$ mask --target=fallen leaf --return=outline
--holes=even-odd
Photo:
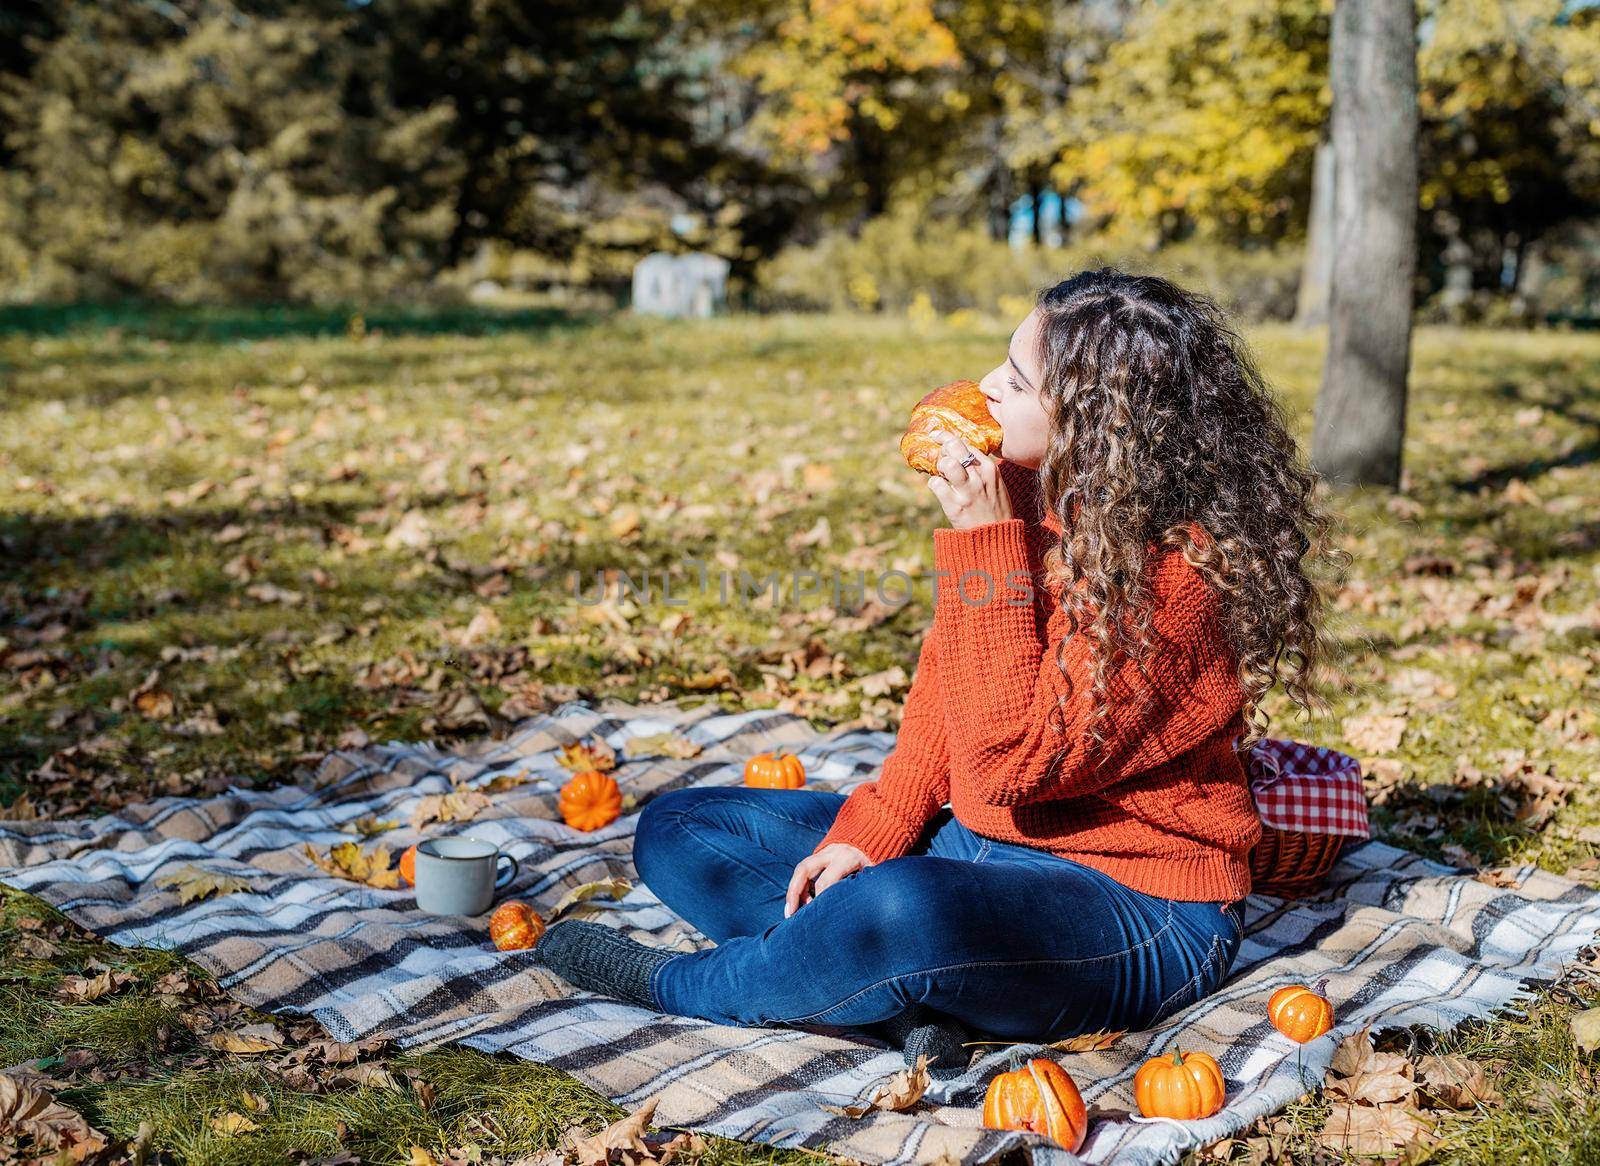
[[[1600,1007],[1592,1007],[1571,1014],[1568,1018],[1569,1028],[1575,1043],[1580,1050],[1586,1052],[1594,1052],[1600,1048]]]
[[[442,696],[432,714],[423,720],[423,730],[429,733],[444,732],[460,732],[470,729],[492,729],[492,722],[489,714],[482,702],[474,693],[464,690],[446,694]]]
[[[77,1112],[59,1103],[47,1092],[0,1072],[0,1130],[28,1137],[45,1146],[64,1151],[69,1161],[80,1161],[106,1149],[107,1138],[94,1128]]]
[[[216,1049],[241,1055],[250,1055],[278,1051],[284,1047],[284,1038],[274,1025],[266,1022],[244,1026],[238,1029],[209,1033],[204,1039],[205,1044]]]
[[[629,758],[652,756],[663,756],[679,759],[687,759],[700,755],[704,746],[675,732],[669,731],[630,738],[623,743],[624,751]]]
[[[1319,1137],[1321,1144],[1329,1149],[1360,1155],[1386,1155],[1406,1147],[1424,1148],[1432,1139],[1432,1123],[1414,1111],[1396,1106],[1355,1105],[1340,1103],[1332,1107]]]
[[[558,751],[557,760],[560,765],[574,773],[592,769],[607,772],[615,769],[617,763],[614,750],[602,739],[592,738],[590,742],[565,745]]]
[[[148,719],[167,719],[175,713],[175,701],[170,693],[159,687],[160,675],[159,669],[152,669],[140,685],[129,693],[129,700],[137,712]]]
[[[1097,1032],[1082,1034],[1059,1041],[1049,1043],[1047,1047],[1070,1053],[1099,1051],[1111,1048],[1125,1034],[1125,1030],[1117,1031],[1102,1030]]]
[[[342,832],[355,834],[363,838],[369,838],[399,827],[399,820],[381,819],[368,814],[346,823],[340,827]]]
[[[842,1106],[819,1103],[819,1107],[826,1111],[853,1118],[859,1118],[875,1110],[902,1111],[910,1108],[919,1101],[931,1083],[931,1077],[927,1070],[930,1059],[924,1054],[918,1054],[915,1064],[900,1070],[878,1085],[867,1100]]]
[[[469,821],[492,804],[490,798],[481,792],[469,789],[458,789],[446,794],[428,795],[423,797],[413,811],[410,820],[412,826],[419,829],[433,822]]]
[[[555,904],[547,922],[552,922],[564,913],[572,910],[587,901],[603,897],[619,901],[633,888],[631,882],[625,878],[615,877],[609,879],[586,883],[570,889]],[[580,918],[585,912],[575,911]]]
[[[1474,877],[1475,881],[1499,888],[1515,889],[1521,887],[1524,879],[1518,877],[1521,872],[1519,867],[1509,867],[1505,868],[1490,868],[1479,871]]]
[[[1376,1052],[1371,1042],[1368,1027],[1341,1042],[1329,1067],[1325,1085],[1326,1093],[1337,1100],[1374,1105],[1389,1105],[1410,1101],[1415,1091],[1411,1063],[1400,1054]]]
[[[459,635],[457,642],[464,646],[473,646],[491,638],[502,630],[502,623],[493,609],[486,604],[478,608],[465,630]]]
[[[1393,752],[1401,742],[1407,724],[1405,716],[1365,715],[1344,718],[1342,731],[1345,738],[1359,753],[1371,755]]]
[[[612,1150],[619,1149],[625,1153],[649,1158],[653,1157],[643,1137],[659,1101],[658,1095],[647,1100],[637,1109],[593,1136],[583,1136],[578,1129],[570,1130],[563,1140],[579,1166],[603,1166],[609,1158]]]
[[[304,851],[308,859],[321,870],[335,877],[356,881],[378,889],[399,889],[401,877],[397,868],[390,868],[391,853],[388,847],[380,844],[369,853],[363,852],[359,844],[353,840],[335,845],[326,855],[320,853],[308,843],[304,844]]]
[[[261,603],[277,603],[289,606],[300,605],[304,600],[303,593],[267,582],[248,585],[245,589],[245,594]]]
[[[244,1133],[256,1131],[261,1128],[257,1123],[244,1115],[234,1111],[229,1111],[211,1119],[210,1126],[212,1130],[222,1137],[229,1137]]]
[[[393,1074],[381,1064],[367,1063],[348,1066],[332,1074],[332,1080],[346,1080],[363,1087],[387,1089],[404,1092],[404,1088]]]
[[[1416,1062],[1416,1073],[1420,1091],[1439,1104],[1452,1109],[1465,1110],[1480,1104],[1493,1105],[1501,1102],[1503,1097],[1481,1064],[1461,1055],[1422,1055]]]
[[[86,977],[78,975],[69,975],[62,980],[57,989],[57,994],[63,998],[83,1002],[92,1001],[114,992],[119,985],[109,968],[92,977]]]
[[[215,896],[225,895],[249,889],[250,881],[241,877],[211,872],[192,864],[187,864],[154,880],[156,886],[176,890],[181,905]]]

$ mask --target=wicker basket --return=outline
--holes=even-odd
[[[1348,836],[1283,831],[1263,823],[1261,839],[1249,856],[1254,892],[1285,898],[1297,898],[1316,891],[1333,867]]]

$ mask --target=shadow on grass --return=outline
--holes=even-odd
[[[558,308],[497,309],[474,305],[434,307],[384,306],[310,307],[275,305],[252,307],[183,307],[134,302],[19,305],[0,308],[0,336],[59,337],[73,333],[118,329],[125,335],[155,340],[220,342],[282,338],[346,336],[350,333],[353,318],[359,316],[365,329],[392,335],[454,335],[481,336],[506,333],[536,333],[588,327],[603,318],[603,313],[570,311]]]
[[[1455,480],[1452,484],[1459,491],[1475,494],[1501,491],[1514,479],[1531,482],[1557,468],[1578,468],[1600,461],[1600,417],[1577,407],[1594,401],[1594,386],[1588,385],[1565,391],[1553,397],[1533,397],[1523,392],[1520,382],[1504,381],[1494,387],[1493,394],[1509,407],[1534,404],[1588,431],[1577,446],[1558,456],[1522,459],[1505,462]]]

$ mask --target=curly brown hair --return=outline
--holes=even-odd
[[[1144,675],[1151,652],[1153,597],[1146,575],[1147,551],[1154,546],[1176,549],[1218,590],[1246,701],[1246,731],[1236,744],[1241,753],[1264,736],[1270,717],[1260,703],[1275,682],[1308,714],[1327,709],[1316,675],[1333,644],[1321,626],[1327,596],[1316,567],[1330,566],[1340,575],[1350,556],[1329,546],[1333,520],[1315,500],[1320,477],[1303,463],[1282,407],[1216,301],[1159,277],[1104,267],[1072,276],[1038,293],[1043,402],[1051,432],[1038,472],[1041,494],[1064,528],[1044,559],[1047,575],[1062,586],[1070,636],[1087,625],[1092,647],[1090,751],[1105,745],[1103,725],[1109,713],[1108,677],[1125,657]],[[1054,656],[1065,671],[1063,640]],[[1207,536],[1197,543],[1191,523]]]

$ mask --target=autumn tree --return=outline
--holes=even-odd
[[[1398,488],[1401,476],[1416,258],[1418,124],[1414,0],[1366,0],[1362,3],[1341,3],[1335,10],[1332,46],[1334,183],[1332,284],[1329,305],[1329,335],[1321,390],[1317,401],[1312,450],[1314,467],[1335,485],[1371,484]]]

